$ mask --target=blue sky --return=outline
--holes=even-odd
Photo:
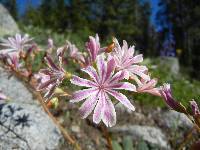
[[[153,23],[154,25],[155,23],[155,21],[156,17],[155,19],[156,15],[156,14],[159,9],[159,8],[158,4],[159,0],[150,0],[151,4],[152,11],[151,20]]]
[[[22,15],[24,13],[27,5],[31,5],[37,7],[39,4],[40,6],[41,0],[15,0],[17,1],[17,5],[20,12]]]
[[[30,4],[31,5],[37,7],[39,4],[40,6],[41,0],[17,0],[17,4],[20,12],[22,14],[25,12],[26,6]],[[145,1],[150,1],[152,10],[151,21],[155,26],[155,20],[156,12],[157,12],[159,8],[158,5],[158,1],[160,0],[147,0]]]

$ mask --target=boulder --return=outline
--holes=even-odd
[[[5,71],[6,70],[0,67],[0,89],[5,95],[9,96],[9,98],[13,101],[17,101],[15,102],[22,103],[35,104],[37,103],[36,99],[34,102],[32,94],[30,92],[25,86],[22,82],[21,82],[14,76],[9,72]]]
[[[0,145],[1,149],[29,149],[34,150],[59,149],[59,146],[63,140],[63,137],[59,130],[55,125],[51,119],[44,111],[40,105],[33,97],[29,90],[25,86],[22,82],[21,82],[14,76],[10,77],[10,73],[0,67],[0,90],[10,98],[10,101],[7,103],[1,103],[0,106]]]
[[[2,37],[6,35],[13,35],[20,32],[18,27],[15,21],[6,8],[1,4],[0,5],[0,37]]]
[[[20,149],[35,150],[58,149],[62,138],[60,131],[56,127],[49,117],[45,114],[41,108],[35,105],[26,104],[14,103],[3,104],[0,105],[0,147],[3,149]]]
[[[159,125],[165,128],[176,130],[179,129],[185,129],[187,130],[193,127],[193,125],[191,121],[189,120],[185,114],[177,112],[173,110],[168,110],[170,111],[163,112],[159,119]]]
[[[162,149],[170,149],[170,147],[167,141],[165,136],[159,128],[149,126],[131,125],[125,125],[121,126],[116,126],[110,129],[109,131],[113,133],[121,133],[125,135],[129,135],[131,136],[133,140],[143,140],[147,142],[152,145],[153,145]]]

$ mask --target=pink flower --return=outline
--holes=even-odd
[[[0,91],[0,100],[4,100],[8,99],[6,95],[1,92],[3,91]]]
[[[97,57],[97,67],[98,73],[95,68],[91,66],[89,66],[81,70],[85,72],[90,76],[91,80],[84,79],[74,75],[72,79],[71,78],[71,83],[80,86],[88,87],[88,89],[84,89],[76,92],[73,94],[71,102],[78,102],[83,100],[86,99],[86,100],[82,105],[80,108],[80,113],[82,117],[82,118],[86,118],[93,110],[94,108],[93,121],[93,122],[97,124],[102,120],[106,126],[111,127],[115,125],[116,123],[116,114],[114,106],[110,98],[110,96],[114,97],[116,99],[128,108],[134,111],[135,109],[134,107],[127,98],[126,96],[121,93],[116,91],[116,90],[121,89],[132,91],[136,91],[136,87],[133,85],[127,82],[120,82],[120,80],[124,79],[124,74],[125,73],[121,72],[114,73],[115,67],[115,63],[114,59],[111,59],[106,63],[101,56]]]
[[[132,46],[128,48],[128,45],[126,41],[124,39],[123,44],[122,48],[119,44],[117,39],[115,38],[114,37],[113,41],[115,45],[115,47],[112,53],[113,58],[115,59],[116,63],[117,70],[124,71],[125,75],[126,80],[127,79],[130,77],[134,79],[137,79],[137,75],[138,76],[145,80],[149,81],[150,79],[149,75],[148,75],[144,73],[148,70],[146,66],[137,65],[144,60],[142,55],[139,55],[133,56],[135,51],[135,47],[133,46]]]
[[[143,81],[139,83],[139,87],[137,88],[137,92],[142,93],[149,93],[156,96],[161,96],[159,89],[160,88],[155,88],[155,87],[157,83],[157,79],[152,79],[149,81],[141,80]]]
[[[24,51],[26,47],[29,47],[30,46],[29,42],[32,40],[26,33],[23,37],[19,34],[16,34],[15,37],[10,37],[6,40],[7,39],[2,39],[2,43],[0,43],[0,45],[7,47],[7,48],[0,51],[0,53],[5,53],[3,54],[7,53],[14,52],[19,52],[17,53]]]
[[[76,59],[76,60],[81,62],[84,63],[85,63],[85,59],[83,55],[78,49],[75,44],[70,43],[72,42],[67,41],[67,43],[69,51],[69,55],[71,58]]]
[[[161,95],[165,101],[168,106],[178,112],[185,113],[186,113],[186,108],[180,103],[175,100],[172,96],[171,87],[170,89],[170,84],[164,84],[161,88],[160,86],[160,91]]]
[[[7,62],[9,65],[10,66],[14,69],[17,70],[20,68],[21,64],[19,62],[19,56],[17,52],[12,52],[14,53],[10,53],[6,55],[6,58]]]
[[[59,66],[56,65],[51,58],[47,55],[45,58],[46,62],[48,66],[48,68],[46,69],[41,69],[39,74],[38,75],[39,79],[40,77],[40,82],[37,88],[38,91],[44,91],[47,93],[43,96],[48,99],[51,97],[52,97],[53,93],[57,86],[59,86],[63,79],[64,79],[65,75],[65,71],[62,67],[62,59],[60,57],[62,57],[60,54],[59,58]]]
[[[87,65],[88,63],[89,65],[93,63],[93,61],[94,63],[96,59],[99,54],[103,52],[106,48],[101,48],[100,46],[99,37],[97,33],[96,36],[96,37],[89,36],[89,40],[90,41],[86,42],[86,48],[88,52],[89,55],[86,61],[87,61]]]
[[[200,112],[199,108],[197,104],[193,99],[191,102],[190,100],[191,109],[192,107],[192,112],[194,116],[200,116]]]

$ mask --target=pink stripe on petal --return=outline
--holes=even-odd
[[[114,76],[113,76],[109,82],[110,83],[112,83],[113,81],[113,83],[117,81],[119,81],[125,78],[125,73],[122,71],[117,72]]]
[[[151,80],[150,79],[150,76],[145,74],[146,73],[144,73],[137,71],[132,72],[139,76],[143,79],[147,81]]]
[[[134,45],[132,46],[128,49],[129,56],[133,56],[135,52],[135,46]]]
[[[111,100],[107,97],[107,98],[104,103],[105,104],[104,107],[103,112],[102,119],[104,123],[107,127],[111,127],[115,125],[116,123],[116,114],[114,106]]]
[[[157,79],[153,79],[151,80],[147,83],[145,83],[138,88],[141,90],[151,89],[154,88],[157,83]]]
[[[100,80],[104,81],[104,80],[106,76],[106,70],[107,68],[104,60],[102,56],[99,56],[97,59],[97,65],[98,71],[100,78]]]
[[[127,98],[126,96],[121,93],[117,92],[113,90],[108,90],[107,92],[118,100],[125,106],[133,111],[135,111],[135,108],[130,102]]]
[[[88,89],[80,90],[75,92],[74,94],[73,92],[72,99],[71,98],[70,102],[78,102],[90,96],[97,94],[98,90],[94,88],[90,88]]]
[[[93,118],[93,122],[97,124],[101,121],[102,117],[104,104],[105,98],[104,94],[101,92],[99,95],[98,101],[96,106],[94,110]]]
[[[74,84],[80,86],[89,87],[93,87],[97,86],[97,84],[89,80],[81,78],[77,76],[73,75],[72,79],[70,80],[72,84]]]
[[[154,89],[150,89],[142,91],[143,93],[146,92],[144,93],[149,93],[156,96],[160,96],[161,98],[161,94],[159,89],[157,88],[152,88]]]
[[[96,82],[98,82],[98,75],[96,71],[93,67],[89,66],[86,68],[80,69],[85,72]]]
[[[121,48],[124,53],[123,56],[124,55],[128,54],[126,53],[125,53],[128,49],[128,45],[126,41],[124,40],[123,39],[123,44],[122,48]]]
[[[60,69],[55,65],[55,64],[51,58],[51,57],[47,55],[45,58],[46,61],[48,66],[53,69],[58,70]]]
[[[150,80],[150,76],[146,74],[145,73],[145,72],[147,68],[145,66],[141,66],[133,65],[135,66],[130,66],[132,67],[128,70],[133,74],[135,74],[139,76],[146,81],[149,81]]]
[[[114,89],[122,89],[130,91],[135,91],[136,93],[136,86],[130,83],[126,82],[122,82],[122,83],[111,84],[109,87],[109,88]]]
[[[133,57],[133,62],[135,63],[139,63],[143,61],[143,55],[141,54],[139,55],[135,55],[137,56]]]
[[[112,72],[114,71],[115,67],[116,63],[115,65],[115,61],[116,60],[112,59],[108,61],[107,66],[107,70],[106,74],[105,81],[109,78],[110,78]]]
[[[97,102],[97,98],[96,95],[92,95],[94,96],[89,97],[82,105],[79,109],[80,114],[81,116],[81,118],[85,119],[93,110]]]
[[[42,90],[46,88],[48,88],[48,86],[56,82],[56,79],[54,78],[52,79],[51,79],[43,83],[39,84],[39,86],[37,88],[38,91]]]

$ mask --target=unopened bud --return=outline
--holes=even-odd
[[[160,91],[161,95],[165,101],[168,106],[174,110],[178,112],[185,113],[187,113],[185,106],[184,106],[173,98],[172,96],[171,87],[170,89],[170,84],[165,84],[161,87]]]

